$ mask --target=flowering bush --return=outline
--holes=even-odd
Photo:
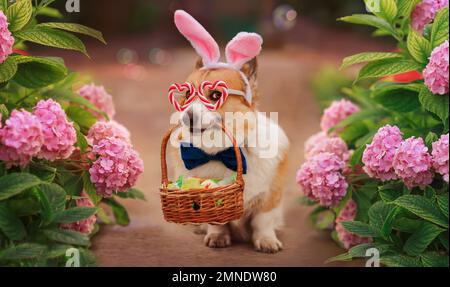
[[[369,247],[379,250],[381,263],[387,266],[448,266],[449,218],[448,204],[449,160],[448,140],[449,125],[448,36],[449,20],[448,1],[436,0],[380,0],[380,10],[373,10],[373,15],[360,14],[341,18],[345,22],[368,25],[377,28],[376,35],[391,36],[399,43],[397,52],[365,52],[345,58],[342,67],[368,62],[361,69],[353,86],[341,90],[347,99],[333,102],[324,112],[321,124],[322,132],[315,135],[305,143],[306,161],[298,171],[297,180],[304,194],[301,203],[316,206],[310,216],[317,229],[331,230],[331,237],[348,252],[330,259],[331,261],[365,257]],[[331,144],[330,140],[337,137],[344,141],[345,145],[335,140]],[[348,160],[341,161],[348,148]],[[407,79],[397,75],[415,75]]]
[[[116,224],[127,225],[130,221],[126,210],[115,197],[144,199],[143,194],[133,187],[143,170],[143,163],[131,143],[129,130],[111,119],[115,113],[112,97],[103,88],[89,84],[76,91],[73,87],[82,85],[74,74],[69,71],[62,60],[54,57],[43,57],[27,56],[13,52],[18,48],[23,49],[25,43],[34,43],[52,47],[72,50],[87,54],[86,48],[79,38],[72,33],[84,34],[104,42],[101,32],[73,23],[38,23],[36,17],[47,12],[52,0],[33,1],[29,0],[0,1],[0,266],[65,266],[65,253],[71,247],[79,248],[82,266],[95,265],[95,258],[89,250],[90,238],[99,230],[99,223],[113,223],[103,208],[108,205],[112,210]]]

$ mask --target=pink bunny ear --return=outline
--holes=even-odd
[[[247,62],[254,58],[260,53],[262,46],[263,40],[261,36],[255,33],[240,32],[227,44],[226,49],[226,54],[227,62],[232,65],[239,69]]]
[[[174,17],[175,24],[181,34],[185,36],[185,38],[189,40],[196,51],[200,55],[203,60],[203,64],[206,65],[218,62],[220,57],[220,53],[219,46],[213,38],[200,23],[196,20],[189,14],[182,10],[176,10]]]

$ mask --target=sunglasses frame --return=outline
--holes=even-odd
[[[201,83],[197,90],[192,83],[186,82],[182,84],[175,83],[170,86],[168,93],[169,102],[172,104],[177,111],[181,112],[187,109],[198,96],[203,105],[207,108],[212,111],[216,111],[223,105],[227,98],[230,90],[224,81],[218,81],[213,82],[205,81]],[[215,90],[219,87],[222,87],[221,96],[215,103],[207,99],[203,93],[203,92],[207,87],[210,91]],[[190,93],[189,99],[188,97],[182,106],[176,100],[174,94],[177,93],[182,95],[186,92]]]

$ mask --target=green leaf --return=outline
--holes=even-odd
[[[79,126],[77,124],[76,133],[77,137],[77,141],[76,145],[80,148],[81,153],[87,152],[86,151],[89,145],[86,137],[80,130]]]
[[[445,95],[435,95],[429,91],[427,87],[424,87],[421,91],[419,95],[419,100],[424,108],[428,111],[437,115],[442,121],[446,121],[449,117],[449,97]]]
[[[8,29],[13,32],[17,31],[23,28],[30,20],[32,15],[33,9],[32,5],[31,0],[19,0],[15,2],[15,3],[8,7],[6,15],[9,23]]]
[[[58,10],[54,8],[48,7],[43,7],[36,11],[36,15],[44,16],[46,17],[60,19],[64,18],[64,15]]]
[[[30,173],[36,176],[42,180],[43,182],[50,183],[54,181],[56,175],[57,169],[53,167],[44,164],[38,163],[32,163],[30,166]]]
[[[122,226],[126,226],[128,225],[130,221],[128,213],[125,207],[115,200],[111,198],[107,198],[109,199],[105,199],[105,203],[106,203],[111,207],[117,224],[118,224]]]
[[[145,196],[143,192],[137,189],[133,188],[125,192],[119,192],[116,194],[118,197],[125,198],[137,199],[145,201]]]
[[[346,230],[353,234],[355,234],[364,237],[379,237],[380,235],[374,228],[367,224],[362,222],[356,221],[342,221],[341,223]]]
[[[422,1],[423,0],[397,0],[398,11],[398,15],[407,18],[407,19],[410,18],[412,12],[416,5]]]
[[[397,207],[390,210],[390,211],[385,218],[384,222],[381,228],[380,232],[383,238],[388,238],[393,228],[393,225],[396,218],[400,213],[400,209],[401,208]]]
[[[0,83],[4,83],[10,80],[16,73],[18,68],[17,64],[14,60],[13,57],[8,57],[4,62],[0,64]]]
[[[402,58],[402,55],[398,53],[380,52],[366,52],[354,55],[344,58],[341,68],[342,69],[343,69],[352,65],[361,63],[366,62],[371,62],[380,60],[398,58]]]
[[[374,27],[388,32],[392,34],[394,34],[395,33],[390,24],[385,20],[376,16],[363,14],[356,14],[349,16],[340,18],[339,20],[342,21],[355,24],[366,25]]]
[[[0,178],[0,201],[7,199],[20,193],[27,189],[41,184],[41,180],[35,176],[27,173],[12,173],[7,175]]]
[[[407,60],[390,59],[381,60],[372,62],[368,64],[362,68],[356,81],[359,81],[363,79],[383,77],[393,75],[395,75],[407,72],[421,70],[421,66],[415,62]]]
[[[95,207],[91,207],[82,206],[78,207],[75,207],[62,211],[55,215],[54,222],[61,223],[68,223],[77,222],[88,218],[95,214],[97,210]]]
[[[82,176],[84,189],[89,196],[90,198],[96,206],[101,200],[103,198],[97,194],[96,189],[92,182],[91,183],[89,172],[85,171]]]
[[[73,248],[72,246],[63,244],[54,244],[49,247],[49,251],[47,252],[46,257],[52,259],[65,256],[66,253],[68,249]]]
[[[36,191],[36,195],[40,202],[42,207],[42,216],[46,224],[52,222],[56,214],[61,211],[65,210],[66,198],[66,192],[57,184],[52,183],[50,184],[44,184],[39,187]]]
[[[399,197],[402,196],[403,192],[401,190],[391,189],[379,189],[379,194],[381,198],[384,202],[389,203],[395,200]]]
[[[67,194],[73,196],[77,196],[81,193],[83,189],[83,184],[82,177],[79,173],[75,174],[69,172],[65,175],[68,176],[64,178],[62,185]]]
[[[105,41],[101,32],[86,26],[74,23],[66,23],[50,22],[40,24],[36,26],[40,27],[54,28],[81,34],[89,36],[94,38],[105,44],[106,44],[106,41]]]
[[[335,220],[335,216],[333,212],[329,210],[326,210],[317,215],[317,219],[314,223],[314,225],[317,229],[322,230],[330,228],[330,226],[333,226]]]
[[[0,260],[18,260],[33,259],[43,257],[48,248],[44,245],[32,243],[22,243],[24,244],[19,244],[15,246],[10,247],[0,252]]]
[[[6,11],[8,6],[8,0],[0,0],[0,10],[2,11]]]
[[[404,244],[403,249],[407,254],[412,256],[416,256],[423,252],[434,240],[438,236],[446,229],[441,228],[434,224],[426,222],[424,222],[419,230],[412,234]]]
[[[108,215],[102,207],[98,207],[97,216],[101,223],[109,225],[114,223],[110,218]]]
[[[40,205],[38,201],[31,197],[26,197],[28,198],[18,199],[9,199],[8,201],[8,205],[12,212],[18,216],[19,217],[33,215],[35,215],[39,213],[41,209],[40,210]]]
[[[416,258],[398,254],[398,255],[381,256],[380,261],[383,265],[385,265],[389,267],[422,267],[420,260]]]
[[[434,48],[440,45],[447,40],[448,40],[449,36],[449,8],[447,7],[438,12],[434,20],[434,23],[432,27],[431,38],[431,44],[432,48]]]
[[[388,109],[397,112],[405,113],[417,110],[422,106],[419,100],[419,93],[414,87],[410,87],[410,85],[391,85],[374,91],[373,96],[374,100]]]
[[[374,204],[373,204],[369,210],[369,218],[370,226],[379,231],[382,229],[389,215],[395,207],[395,206],[387,204],[382,201],[378,201]]]
[[[47,230],[43,230],[44,235],[49,239],[56,242],[73,245],[84,246],[89,246],[90,244],[89,238],[86,235],[76,231],[59,229],[45,229]]]
[[[68,117],[79,125],[80,127],[86,129],[84,130],[89,130],[91,126],[97,122],[97,118],[91,113],[85,109],[75,106],[70,106],[66,109],[66,113]]]
[[[437,252],[427,252],[425,253],[420,255],[421,260],[425,268],[426,267],[449,267],[449,258],[448,254],[440,254]]]
[[[404,217],[400,217],[395,220],[393,225],[393,229],[396,230],[407,233],[413,233],[417,231],[422,225],[423,221],[421,220],[417,220],[411,219]]]
[[[0,202],[0,230],[10,239],[15,241],[22,240],[26,236],[26,232],[25,227],[21,220],[15,215],[9,207],[6,202]]]
[[[425,142],[428,148],[431,149],[432,147],[432,143],[433,143],[439,139],[437,134],[433,132],[429,132],[426,137],[425,140]]]
[[[393,203],[399,206],[404,208],[409,211],[422,218],[429,221],[441,226],[448,228],[448,219],[438,208],[435,204],[429,200],[421,196],[417,195],[405,195],[396,199]]]
[[[68,75],[68,71],[63,60],[59,58],[33,57],[23,56],[13,56],[15,61],[19,64],[17,73],[14,78],[15,81],[24,86],[31,89],[44,87],[57,82],[61,80]]]
[[[439,195],[435,198],[437,198],[437,202],[440,209],[447,218],[448,220],[449,216],[449,195],[448,193],[444,193],[446,194]]]
[[[421,35],[413,29],[410,29],[407,40],[407,46],[408,50],[413,58],[419,63],[424,64],[428,63],[428,59],[431,53],[431,45],[427,39],[426,39]]]
[[[50,28],[38,27],[34,27],[34,28],[16,33],[16,37],[23,40],[51,47],[64,49],[77,51],[82,53],[88,56],[85,46],[81,40],[75,36],[69,33],[59,30]]]
[[[392,22],[396,18],[398,10],[397,7],[396,1],[394,0],[380,0],[380,16],[381,16],[390,22]]]

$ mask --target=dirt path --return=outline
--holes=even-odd
[[[129,207],[132,224],[125,228],[116,226],[104,228],[94,240],[93,251],[98,255],[100,266],[321,266],[327,258],[343,252],[325,234],[321,234],[310,227],[307,218],[307,209],[296,203],[296,199],[300,195],[295,180],[295,174],[303,159],[303,143],[306,138],[319,129],[319,111],[316,106],[308,84],[311,74],[327,59],[337,64],[337,60],[316,53],[287,48],[283,52],[266,50],[260,60],[259,80],[261,93],[260,110],[267,112],[279,112],[279,121],[290,138],[292,147],[290,153],[289,180],[286,185],[285,202],[286,226],[280,235],[286,249],[274,256],[255,252],[250,244],[238,244],[226,249],[209,249],[202,244],[202,236],[193,233],[192,228],[163,222],[157,188],[160,182],[159,155],[160,138],[168,126],[168,120],[171,110],[165,96],[166,88],[174,81],[182,81],[191,69],[195,60],[194,54],[189,50],[176,51],[173,55],[173,63],[167,67],[146,66],[140,80],[124,79],[121,66],[113,64],[103,64],[96,66],[76,67],[90,73],[113,93],[118,113],[117,120],[124,124],[131,130],[134,144],[145,161],[145,172],[138,184],[139,188],[146,193],[147,202],[128,201],[124,203]]]

